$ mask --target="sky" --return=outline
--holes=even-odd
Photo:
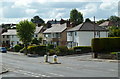
[[[119,0],[0,0],[0,24],[11,23],[17,23],[21,21],[22,20],[28,19],[29,20],[35,16],[37,15],[38,16],[47,22],[49,20],[55,19],[60,20],[61,18],[65,19],[69,19],[70,15],[70,11],[75,8],[80,12],[83,14],[84,19],[86,18],[90,18],[92,21],[94,16],[96,17],[96,20],[105,19],[109,18],[111,15],[115,15],[118,16],[118,6]]]

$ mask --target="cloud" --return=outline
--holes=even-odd
[[[91,5],[91,3],[86,5],[85,6],[83,9],[79,9],[80,12],[85,16],[93,14],[97,12],[97,5],[92,3]]]
[[[38,11],[35,9],[26,9],[25,11],[28,16],[33,16],[38,13],[35,13]]]
[[[115,2],[110,3],[112,2],[105,2],[100,5],[100,9],[105,10],[111,10],[116,8],[118,4]]]

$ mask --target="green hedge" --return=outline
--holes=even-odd
[[[42,45],[38,45],[34,46],[28,46],[28,48],[27,48],[29,53],[31,54],[35,54],[42,55],[42,56],[46,54],[46,46]]]
[[[69,51],[67,47],[68,46],[57,46],[55,49],[57,55],[62,55],[60,56],[67,55],[68,51]]]
[[[13,49],[14,49],[15,52],[19,52],[20,50],[21,48],[22,50],[22,46],[18,45],[15,45]]]
[[[92,48],[92,51],[95,52],[114,52],[112,51],[116,52],[114,51],[120,51],[120,37],[110,37],[106,38],[93,38],[92,41],[92,46],[91,44]]]
[[[76,46],[75,48],[74,46],[74,51],[77,53],[86,53],[91,52],[91,46]]]

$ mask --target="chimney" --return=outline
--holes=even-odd
[[[67,27],[71,27],[70,22],[70,20],[68,20],[66,21]]]

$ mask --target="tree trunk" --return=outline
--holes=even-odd
[[[25,55],[27,55],[28,54],[27,45],[26,43],[25,45]]]

